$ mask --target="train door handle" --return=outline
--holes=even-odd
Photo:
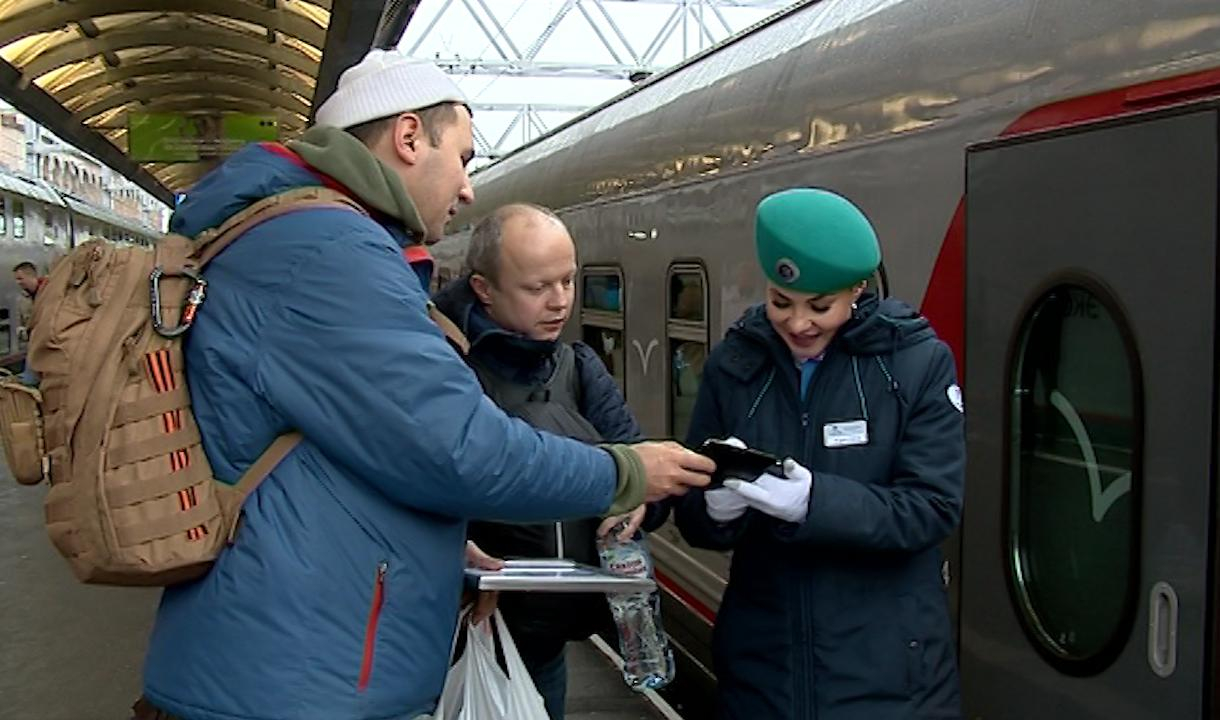
[[[1156,582],[1150,591],[1148,649],[1148,662],[1153,672],[1160,677],[1167,678],[1176,670],[1176,650],[1179,602],[1175,591],[1166,581]]]

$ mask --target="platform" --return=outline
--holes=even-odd
[[[158,590],[88,586],[75,582],[67,566],[51,546],[43,528],[41,503],[46,487],[18,487],[0,461],[0,716],[8,720],[127,720],[131,704],[139,693],[144,650],[159,594]],[[604,643],[570,643],[569,648],[568,720],[680,720],[679,715],[659,709],[644,696],[631,692],[622,682]]]

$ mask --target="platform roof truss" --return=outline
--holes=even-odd
[[[46,92],[86,127],[98,131],[125,152],[127,113],[135,111],[210,114],[232,111],[274,114],[287,137],[303,129],[308,119],[331,14],[330,0],[0,0],[0,57],[18,71],[22,88],[34,86]],[[209,168],[209,163],[145,164],[159,183],[172,188],[186,187]]]

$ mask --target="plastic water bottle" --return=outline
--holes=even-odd
[[[607,599],[617,627],[625,683],[633,690],[658,689],[670,683],[674,677],[675,666],[672,652],[662,626],[659,591],[654,590],[622,593],[607,593]],[[653,563],[649,552],[639,533],[632,540],[620,541],[618,536],[626,522],[617,525],[597,542],[601,563],[606,571],[620,576],[653,578]]]

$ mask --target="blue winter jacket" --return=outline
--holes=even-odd
[[[234,482],[279,433],[298,429],[306,438],[250,496],[236,541],[201,580],[165,590],[150,642],[144,674],[146,697],[163,710],[189,720],[360,720],[412,718],[432,710],[441,690],[461,591],[467,518],[540,521],[601,514],[610,506],[616,487],[616,463],[606,451],[538,432],[522,422],[510,419],[485,398],[476,379],[426,316],[424,288],[401,256],[402,231],[348,211],[326,209],[295,212],[259,225],[224,251],[206,270],[209,291],[187,343],[187,379],[208,457],[219,479]],[[321,184],[318,175],[258,145],[237,153],[195,187],[173,218],[176,232],[198,233],[262,197],[299,186]]]
[[[677,524],[684,537],[695,547],[734,551],[728,584],[713,633],[713,660],[718,682],[720,716],[730,720],[952,720],[960,717],[954,640],[942,581],[940,544],[953,532],[961,516],[965,451],[962,414],[951,352],[919,314],[900,301],[864,296],[853,319],[839,331],[802,398],[795,360],[759,306],[749,310],[712,352],[706,364],[688,436],[692,447],[708,438],[734,436],[763,451],[796,459],[813,472],[807,520],[800,524],[785,523],[753,510],[729,525],[708,518],[702,490],[693,490],[677,501]],[[827,427],[860,420],[867,424],[867,442],[839,446],[827,440]]]

